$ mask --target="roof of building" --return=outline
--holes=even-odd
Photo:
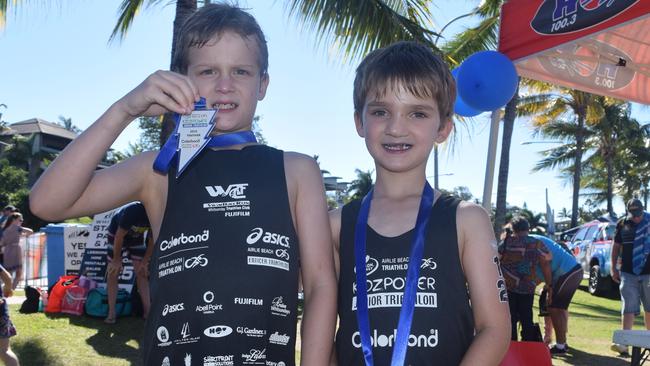
[[[14,123],[7,126],[10,129],[0,132],[0,135],[12,135],[17,134],[24,135],[34,133],[39,133],[61,137],[72,140],[77,137],[76,133],[65,129],[65,128],[58,124],[46,121],[39,118],[33,118],[31,119]]]

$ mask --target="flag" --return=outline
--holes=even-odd
[[[555,234],[554,215],[554,213],[550,206],[548,202],[548,190],[546,190],[546,213],[547,231],[547,235],[551,235]]]

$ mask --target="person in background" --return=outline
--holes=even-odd
[[[545,316],[545,330],[544,341],[550,343],[551,332],[554,328],[556,338],[556,342],[550,349],[551,354],[562,354],[566,353],[568,348],[567,343],[568,319],[569,315],[568,308],[575,293],[583,277],[583,271],[577,260],[557,243],[547,237],[536,235],[529,235],[532,237],[541,241],[551,253],[552,257],[550,262],[552,281],[552,301],[547,304],[548,291],[545,287],[539,301],[540,312],[547,311],[550,316]],[[541,265],[536,267],[538,279],[543,277]]]
[[[640,303],[643,302],[645,324],[646,329],[650,330],[650,263],[647,259],[650,252],[650,214],[646,213],[640,200],[632,199],[627,202],[627,215],[617,222],[613,247],[611,251],[611,274],[614,281],[620,284],[622,326],[624,330],[632,329],[635,316],[640,313]],[[628,354],[627,346],[612,343],[611,349],[621,354]],[[616,265],[620,254],[621,260],[620,271]]]
[[[19,361],[17,357],[10,348],[10,338],[16,335],[16,330],[10,318],[9,309],[6,298],[13,296],[13,289],[12,278],[9,272],[0,265],[0,278],[3,284],[2,289],[2,298],[0,298],[0,358],[6,366],[19,366]]]
[[[552,280],[550,262],[553,256],[541,241],[529,235],[529,223],[524,217],[514,217],[510,224],[512,228],[512,235],[507,235],[498,250],[501,257],[501,267],[508,291],[508,298],[511,317],[511,339],[515,341],[518,339],[517,332],[517,323],[521,323],[522,328],[521,335],[523,341],[535,341],[535,327],[533,323],[533,315],[532,311],[535,287],[541,282],[537,276],[535,269],[539,264],[541,266],[546,290],[552,288]],[[548,302],[552,302],[552,292],[549,292]]]
[[[17,212],[16,208],[12,205],[9,205],[5,206],[2,212],[2,215],[0,215],[0,238],[2,237],[2,233],[4,225],[6,221],[12,213]]]
[[[143,317],[147,317],[150,305],[149,287],[147,270],[153,249],[152,236],[146,234],[151,230],[149,221],[144,206],[139,202],[135,202],[121,208],[112,218],[108,228],[108,244],[107,291],[109,312],[104,322],[111,324],[116,323],[116,306],[119,277],[123,268],[122,257],[127,256],[133,263],[137,286],[143,304]]]
[[[12,290],[16,288],[23,276],[23,250],[20,244],[20,240],[21,236],[28,236],[32,234],[33,230],[22,226],[23,220],[22,214],[15,212],[13,212],[6,221],[3,228],[3,235],[0,241],[0,247],[3,251],[3,265],[5,269],[11,273],[15,273],[13,280]]]

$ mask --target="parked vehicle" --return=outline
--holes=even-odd
[[[579,230],[568,244],[568,248],[572,251],[576,259],[581,265],[589,279],[589,292],[593,295],[604,295],[609,293],[616,288],[611,278],[611,252],[615,230],[615,223],[610,221],[604,221],[594,220],[579,227]]]
[[[568,248],[568,244],[571,242],[575,235],[581,227],[576,227],[561,232],[556,234],[556,242],[566,248]]]

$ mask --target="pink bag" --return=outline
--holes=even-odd
[[[87,277],[82,275],[83,276],[80,276],[78,285],[88,291],[97,287],[98,285],[96,281]]]
[[[84,288],[76,285],[74,285],[67,288],[61,304],[61,312],[73,315],[84,315],[84,307],[88,291]]]

